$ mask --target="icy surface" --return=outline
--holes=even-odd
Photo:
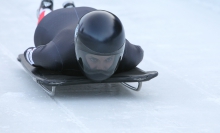
[[[60,92],[53,98],[47,95],[30,77],[22,68],[16,59],[18,54],[22,53],[27,48],[33,46],[33,36],[37,21],[36,16],[36,10],[39,6],[40,0],[36,1],[24,0],[20,1],[12,0],[8,1],[0,0],[0,7],[0,84],[0,133],[220,133],[220,127],[220,55],[219,51],[220,47],[220,0],[143,0],[135,1],[109,0],[104,1],[100,0],[93,1],[79,0],[75,1],[76,6],[89,6],[110,11],[117,15],[123,22],[128,40],[133,43],[142,46],[145,52],[145,57],[139,67],[145,70],[158,70],[159,76],[149,82],[143,83],[143,87],[140,92],[136,92],[129,90],[118,84],[112,84],[90,85],[71,87],[71,92],[67,90]],[[55,0],[55,9],[61,8],[63,0]]]

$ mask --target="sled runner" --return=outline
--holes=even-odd
[[[90,80],[84,76],[83,75],[80,71],[57,71],[45,70],[47,69],[32,66],[26,61],[24,55],[20,54],[17,59],[21,63],[24,68],[30,75],[36,83],[40,85],[50,96],[54,96],[55,95],[56,87],[59,86],[75,85],[84,84],[88,84],[97,83]],[[141,89],[143,80],[144,81],[148,81],[158,75],[158,71],[148,71],[146,72],[136,67],[136,68],[126,72],[114,74],[113,76],[106,80],[99,83],[121,83],[128,88],[134,90],[134,91],[138,91]],[[139,83],[137,88],[130,85],[125,82],[135,82]]]

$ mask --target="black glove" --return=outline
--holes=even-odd
[[[32,55],[33,51],[37,48],[33,47],[29,47],[28,49],[24,51],[24,56],[27,62],[28,62],[32,65],[34,65],[33,58],[32,60]]]

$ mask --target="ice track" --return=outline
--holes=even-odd
[[[89,6],[110,11],[117,15],[123,22],[128,40],[133,43],[141,46],[145,52],[145,57],[139,67],[146,70],[157,70],[160,74],[158,77],[148,82],[144,83],[140,92],[135,92],[127,89],[119,84],[107,84],[64,87],[55,97],[48,96],[30,77],[22,68],[16,59],[18,54],[22,53],[27,47],[34,46],[33,37],[35,28],[37,23],[36,14],[40,1],[32,1],[26,0],[18,1],[12,0],[10,1],[0,1],[0,78],[0,133],[7,133],[89,133],[187,133],[220,133],[220,112],[220,55],[219,51],[220,47],[220,2],[216,0],[144,0],[132,2],[128,1],[109,0],[105,1],[98,0],[96,1],[75,1],[76,6]],[[61,8],[64,1],[60,0],[54,0],[55,4],[55,9]]]

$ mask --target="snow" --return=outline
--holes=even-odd
[[[155,70],[159,72],[159,76],[151,81],[143,83],[142,91],[138,92],[131,91],[118,84],[82,85],[68,87],[64,87],[65,91],[59,91],[55,97],[48,96],[31,78],[23,69],[16,59],[18,54],[22,53],[27,48],[33,46],[33,37],[35,28],[37,23],[36,14],[40,1],[33,1],[25,0],[19,1],[12,0],[8,1],[0,1],[0,11],[1,16],[0,21],[0,76],[0,133],[13,133],[17,132],[24,133],[101,133],[148,133],[220,133],[220,109],[220,60],[219,56],[220,42],[220,1],[216,0],[140,0],[133,3],[126,1],[113,0],[103,1],[99,0],[93,1],[78,0],[74,2],[78,6],[89,6],[110,11],[117,15],[123,22],[128,40],[133,43],[141,46],[145,50],[145,55],[143,60],[139,67],[145,70]],[[55,10],[62,7],[63,0],[55,0]]]

